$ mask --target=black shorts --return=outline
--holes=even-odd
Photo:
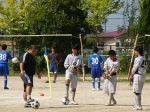
[[[24,92],[26,92],[26,87],[29,86],[33,87],[33,75],[29,75],[25,74],[23,77],[21,74],[21,78],[24,83],[23,84],[24,88]]]

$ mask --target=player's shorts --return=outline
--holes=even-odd
[[[58,69],[58,67],[57,63],[53,64],[50,64],[50,73],[57,73]]]
[[[77,88],[78,74],[78,73],[75,75],[74,75],[70,72],[68,71],[70,70],[66,70],[65,79],[68,80],[68,79],[71,80],[71,88]]]
[[[91,70],[91,78],[98,78],[102,77],[102,72],[100,68],[101,67],[92,67]]]
[[[144,85],[145,79],[145,75],[143,75],[135,74],[133,78],[133,92],[136,93],[142,93],[142,90]]]
[[[8,64],[6,63],[0,63],[0,76],[5,76],[9,75],[9,73]]]
[[[114,93],[115,95],[116,91],[117,79],[116,75],[115,75],[111,76],[111,78],[109,80],[107,79],[104,80],[104,93],[107,94]]]
[[[29,86],[33,87],[33,75],[29,75],[25,74],[23,77],[22,75],[20,76],[24,83],[23,84],[24,88],[24,92],[26,92],[26,87]]]

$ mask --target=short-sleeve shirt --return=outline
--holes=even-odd
[[[48,55],[48,59],[49,59],[51,64],[55,64],[59,62],[61,59],[61,58],[60,54],[56,53],[51,53]]]
[[[27,52],[22,55],[24,56],[22,56],[20,61],[22,61],[20,62],[24,64],[24,70],[26,73],[26,74],[30,76],[35,74],[36,67],[36,63],[35,59],[33,55]]]
[[[100,67],[100,64],[104,63],[103,62],[102,57],[100,55],[93,53],[95,54],[90,55],[89,60],[88,58],[88,63],[89,63],[91,67]]]
[[[9,52],[2,50],[0,53],[0,63],[4,63],[2,64],[6,63],[7,64],[9,59],[10,61],[12,58]]]

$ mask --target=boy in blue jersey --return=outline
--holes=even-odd
[[[97,90],[102,90],[100,87],[100,78],[102,77],[102,73],[100,65],[101,64],[103,63],[102,57],[98,54],[97,55],[98,51],[98,48],[96,47],[94,47],[93,52],[94,50],[94,54],[90,55],[89,60],[88,58],[88,62],[91,67],[91,71],[92,85],[93,89],[92,89],[94,92],[95,88],[95,79],[96,77],[98,82],[98,86]]]
[[[0,53],[0,76],[4,76],[4,89],[10,89],[7,87],[7,83],[8,79],[7,81],[7,75],[9,75],[8,62],[8,60],[11,60],[12,58],[10,54],[6,51],[7,47],[6,43],[5,45],[4,43],[2,46],[2,51]]]

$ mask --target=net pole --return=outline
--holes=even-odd
[[[83,61],[84,54],[83,49],[83,44],[81,34],[79,34],[80,43],[81,47],[81,51],[82,59],[83,64],[84,64],[84,59]],[[85,81],[85,69],[84,65],[83,65],[82,69],[83,77],[83,81]]]

